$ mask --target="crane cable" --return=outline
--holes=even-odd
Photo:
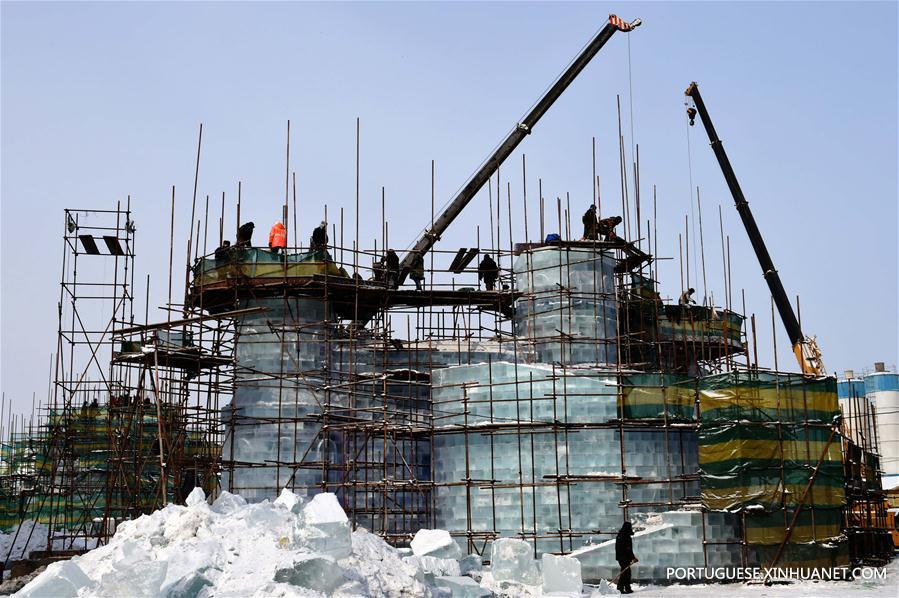
[[[693,256],[694,264],[693,270],[695,276],[697,272],[695,244],[695,213],[694,209],[695,205],[693,192],[694,188],[692,166],[691,128],[687,122],[686,127],[686,134],[688,161],[689,192],[691,207],[690,211],[691,219],[691,227],[692,231],[691,238],[694,244]],[[688,275],[687,277],[686,288],[690,288],[689,273],[689,262],[687,268]],[[707,297],[704,297],[703,305],[707,305]],[[706,289],[703,289],[705,294],[707,293]]]

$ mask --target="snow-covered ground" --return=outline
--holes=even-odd
[[[482,570],[479,557],[464,554],[445,530],[421,530],[409,549],[396,549],[366,530],[351,531],[347,518],[333,494],[321,494],[307,502],[285,489],[276,501],[248,505],[241,497],[225,492],[210,506],[197,488],[184,506],[170,505],[152,514],[121,524],[109,544],[69,560],[52,564],[17,593],[20,597],[120,597],[163,596],[169,598],[335,596],[427,596],[477,598],[488,596],[569,596],[588,597],[619,594],[610,586],[581,586],[581,562],[571,557],[545,556],[538,568],[528,545],[518,539],[496,540],[490,556],[494,570]],[[633,585],[637,595],[671,597],[801,597],[897,596],[899,561],[888,566],[885,580],[817,583],[805,582],[770,587],[743,584],[659,586]]]

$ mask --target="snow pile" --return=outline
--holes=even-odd
[[[48,529],[45,525],[30,520],[26,520],[8,532],[0,533],[0,560],[6,562],[25,559],[31,551],[45,550],[47,545]]]
[[[382,596],[431,596],[436,590],[425,583],[422,571],[402,559],[399,551],[365,530],[351,532],[347,518],[333,494],[320,494],[307,502],[286,490],[273,502],[247,504],[241,497],[224,492],[210,507],[199,489],[195,489],[183,506],[170,505],[150,515],[120,525],[110,543],[69,561],[53,563],[19,592],[22,597],[52,596],[60,598],[75,596],[147,596],[184,597],[357,595]]]

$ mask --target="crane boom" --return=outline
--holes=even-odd
[[[639,18],[629,24],[615,15],[610,15],[607,23],[587,45],[530,111],[514,128],[505,139],[467,182],[444,210],[403,259],[400,270],[400,285],[405,280],[416,254],[423,255],[429,251],[453,221],[527,135],[531,133],[535,125],[616,31],[629,31],[642,24]]]
[[[824,367],[821,354],[814,337],[805,337],[784,288],[752,213],[709,115],[696,82],[692,82],[684,93],[692,100],[693,106],[688,106],[691,127],[697,112],[701,118],[712,148],[734,200],[737,209],[759,262],[773,299],[783,323],[795,355],[804,374],[815,375],[823,375],[827,372]]]

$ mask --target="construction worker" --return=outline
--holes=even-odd
[[[499,269],[497,264],[488,253],[487,253],[480,263],[478,267],[478,278],[484,282],[486,290],[491,291],[495,290],[495,284],[499,274]]]
[[[598,222],[595,203],[589,207],[582,217],[582,222],[584,227],[583,240],[598,240]]]
[[[394,289],[398,288],[399,266],[400,262],[397,254],[392,249],[388,249],[385,255],[384,263],[386,271],[386,276],[387,288]]]
[[[681,294],[678,303],[679,306],[685,308],[696,304],[696,301],[691,297],[695,292],[694,288],[689,288]]]
[[[255,226],[253,222],[249,222],[242,225],[238,228],[236,243],[236,247],[251,247],[251,241],[253,232]]]
[[[416,286],[416,290],[420,292],[423,288],[424,274],[424,262],[422,254],[419,252],[415,252],[411,261],[409,273]]]
[[[214,253],[214,257],[216,262],[221,263],[227,262],[230,258],[231,244],[229,240],[224,240],[222,245],[216,249]]]
[[[597,235],[603,235],[606,241],[615,241],[620,239],[615,232],[615,227],[622,222],[622,218],[619,216],[615,216],[607,218],[598,221],[597,230]]]
[[[327,222],[323,220],[318,227],[316,227],[313,231],[310,242],[311,249],[314,251],[326,251],[328,245]]]
[[[271,228],[269,238],[269,247],[273,254],[277,254],[284,249],[286,255],[287,237],[287,232],[285,227],[281,221],[277,221]]]
[[[620,593],[624,594],[633,593],[631,586],[631,566],[638,561],[633,552],[632,536],[633,536],[632,524],[625,521],[616,536],[615,545],[615,557],[621,570],[617,579],[617,587]]]

